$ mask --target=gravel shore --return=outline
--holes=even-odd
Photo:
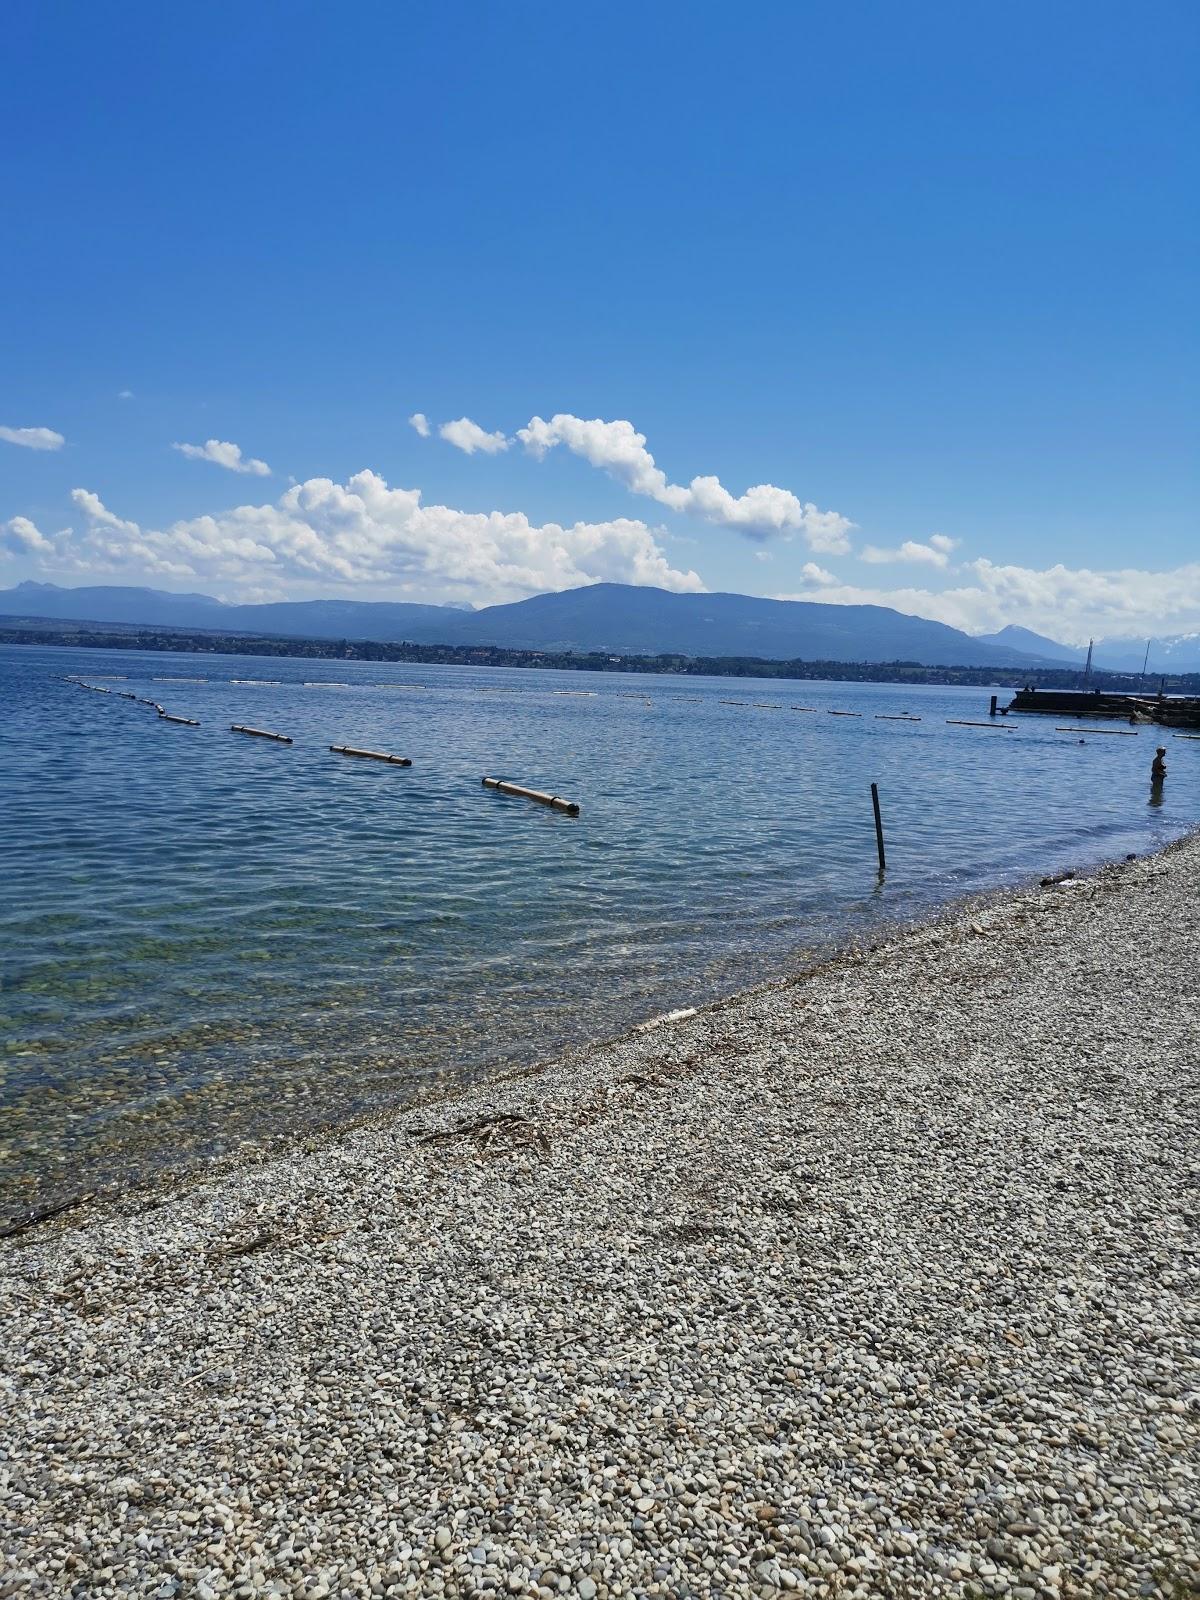
[[[110,1597],[457,1595],[616,1596],[1180,1596],[1200,1590],[1200,1311],[1197,1300],[1200,840],[1156,858],[996,900],[801,977],[469,1093],[150,1200],[118,1202],[34,1229],[4,1246],[0,1292],[0,1595]]]

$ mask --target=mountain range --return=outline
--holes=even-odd
[[[775,600],[731,594],[679,594],[648,587],[603,583],[474,610],[416,603],[320,600],[231,605],[206,595],[114,586],[68,587],[26,581],[0,593],[0,613],[6,621],[43,619],[289,636],[538,650],[868,662],[913,661],[932,666],[1002,666],[1082,664],[1086,653],[1015,626],[981,637],[882,606]],[[1181,672],[1200,668],[1200,635],[1190,635],[1152,645],[1151,664]],[[1145,646],[1114,640],[1096,648],[1096,665],[1140,671]]]
[[[1097,640],[1093,652],[1093,665],[1098,668],[1119,672],[1140,673],[1145,668],[1151,676],[1156,672],[1185,673],[1200,670],[1200,631],[1182,634],[1144,639],[1113,638]],[[996,633],[975,636],[982,642],[1013,648],[1058,664],[1084,666],[1087,656],[1087,649],[1064,645],[1022,627],[1010,625]]]

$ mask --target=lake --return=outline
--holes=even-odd
[[[1200,812],[1200,745],[1145,728],[1134,738],[1054,729],[1054,718],[999,719],[996,728],[953,727],[947,719],[986,720],[990,689],[590,674],[9,646],[0,650],[0,853],[5,888],[0,933],[0,1216],[56,1196],[252,1147],[434,1093],[768,978],[974,891],[1156,848],[1194,825]],[[501,776],[579,801],[576,818],[482,788],[483,775]],[[887,877],[877,875],[869,784],[879,783],[888,848]],[[335,742],[391,751],[413,760],[408,769],[331,754]],[[1170,773],[1161,807],[1147,804],[1155,743],[1169,746]],[[234,722],[290,733],[290,747],[231,733]],[[119,691],[150,698],[201,726],[169,724]],[[62,681],[70,673],[112,690],[105,696]]]

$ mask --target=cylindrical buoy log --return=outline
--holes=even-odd
[[[266,730],[259,729],[245,725],[231,724],[229,730],[290,745],[294,742],[291,737]]]
[[[902,720],[912,722],[920,722],[923,718],[909,714],[875,714],[874,720]]]
[[[1001,731],[1016,731],[1011,725],[1007,726],[988,722],[970,721],[955,719],[946,719],[947,725],[962,726],[981,728],[989,728]]]
[[[1089,734],[1115,736],[1139,736],[1139,730],[1098,728],[1091,728],[1086,730]],[[1054,731],[1064,731],[1076,734],[1080,731],[1077,727],[1056,726]]]
[[[177,724],[189,726],[201,726],[198,720],[170,714],[162,711],[161,717],[164,721]]]
[[[411,759],[392,754],[342,745],[334,745],[329,747],[330,751],[348,756],[364,758],[407,767],[412,765]]]
[[[482,781],[483,786],[494,789],[501,793],[529,799],[569,815],[579,815],[580,809],[578,804],[555,795],[518,785],[498,778],[484,777]]]
[[[851,711],[841,710],[830,710],[826,713],[833,716],[850,717],[860,717],[864,714]]]

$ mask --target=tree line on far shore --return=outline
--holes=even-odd
[[[604,672],[773,679],[889,682],[917,684],[1074,689],[1084,687],[1084,675],[1078,667],[1009,667],[929,666],[909,661],[867,662],[777,660],[737,657],[692,657],[673,654],[652,656],[522,650],[485,646],[440,646],[396,642],[295,638],[134,627],[99,627],[65,622],[37,625],[0,625],[0,644],[43,645],[206,654]],[[1093,671],[1087,685],[1111,692],[1157,693],[1160,686],[1169,694],[1200,694],[1200,673],[1165,675]]]

